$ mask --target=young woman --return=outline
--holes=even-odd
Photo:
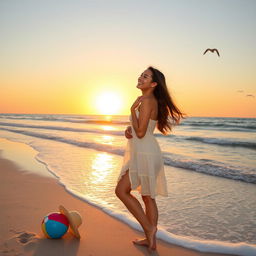
[[[158,70],[152,67],[148,67],[141,75],[138,80],[137,88],[141,90],[142,96],[138,97],[131,107],[131,111],[130,120],[131,124],[125,131],[125,135],[128,140],[127,147],[125,152],[123,164],[118,180],[115,192],[117,196],[138,221],[143,228],[146,238],[141,240],[136,239],[133,242],[138,245],[148,246],[149,250],[156,250],[156,237],[158,217],[158,211],[155,199],[156,195],[167,196],[167,187],[162,156],[158,143],[153,134],[156,125],[161,133],[166,134],[171,130],[173,125],[179,124],[181,118],[184,118],[184,114],[180,111],[174,103],[168,91],[166,84],[164,75]],[[145,212],[137,199],[131,194],[131,190],[137,190],[140,192],[145,205]]]

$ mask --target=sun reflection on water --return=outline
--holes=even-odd
[[[100,138],[95,138],[95,140],[97,143],[104,144],[113,145],[114,139],[114,137],[109,135],[104,135],[102,136],[98,137]]]
[[[113,156],[109,155],[111,154],[103,153],[99,153],[99,155],[98,153],[94,159],[93,158],[92,165],[91,181],[93,184],[106,183],[104,182],[108,179],[107,178],[113,170],[114,169],[113,160]]]
[[[116,128],[110,125],[103,125],[101,128],[105,131],[111,131],[116,130]]]

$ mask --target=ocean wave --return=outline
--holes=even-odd
[[[118,125],[125,125],[129,124],[128,117],[126,122],[126,120],[118,120],[116,116],[115,119],[111,119],[109,120],[105,119],[105,116],[100,116],[96,119],[95,115],[94,117],[87,116],[73,117],[67,116],[47,115],[21,115],[17,114],[12,116],[13,115],[0,114],[0,118],[4,119],[19,120],[23,120],[44,121],[62,122],[77,123],[88,123],[105,125],[109,125],[113,124]]]
[[[165,157],[163,162],[167,165],[185,169],[194,171],[210,175],[226,178],[230,179],[244,181],[242,182],[252,183],[256,184],[256,169],[251,169],[239,168],[231,166],[226,166],[222,163],[211,160],[202,159],[202,160],[173,159],[172,157]],[[208,163],[211,161],[213,163]]]
[[[256,184],[256,169],[250,169],[240,168],[229,166],[225,166],[225,164],[221,163],[211,160],[211,163],[205,159],[197,160],[193,160],[181,159],[173,154],[171,154],[168,152],[163,152],[164,158],[164,164],[170,166],[177,167],[181,168],[211,175],[230,179],[244,181],[242,182],[252,183]],[[96,150],[118,155],[123,156],[124,154],[124,149],[116,146],[109,145],[90,142],[83,142],[75,140],[63,138],[63,137],[44,134],[29,131],[19,130],[14,130],[6,128],[0,127],[0,129],[29,136],[35,137],[43,139],[47,139],[65,143],[73,145],[80,147],[90,148]]]
[[[205,128],[221,128],[227,130],[233,130],[240,131],[251,130],[256,131],[256,119],[247,119],[247,118],[236,120],[230,120],[229,118],[223,119],[222,118],[222,122],[218,121],[216,121],[217,118],[213,119],[215,120],[206,121],[188,120],[182,122],[180,125],[184,126],[188,126],[200,128],[200,127]]]
[[[46,121],[60,122],[79,123],[88,123],[105,125],[109,125],[113,124],[118,125],[128,125],[129,123],[128,116],[111,116],[111,119],[109,121],[105,116],[95,115],[72,115],[40,114],[0,114],[0,118],[4,119],[17,120],[23,120]],[[256,132],[256,118],[224,118],[216,117],[208,118],[194,117],[190,117],[184,120],[178,125],[198,129],[219,129],[227,131],[239,131]]]
[[[0,127],[0,129],[12,132],[18,133],[29,136],[36,137],[36,138],[52,140],[69,144],[74,145],[80,147],[91,148],[96,150],[101,151],[107,152],[119,155],[123,155],[124,151],[123,149],[119,148],[118,148],[114,146],[103,144],[94,143],[90,142],[83,142],[75,140],[68,139],[58,136],[51,135],[47,134],[38,133],[30,131],[18,130],[14,130]]]
[[[232,140],[214,138],[206,137],[185,136],[172,134],[168,136],[166,136],[160,133],[155,133],[154,136],[157,137],[161,138],[168,137],[174,139],[184,139],[186,140],[197,141],[208,144],[213,144],[221,146],[225,146],[240,147],[256,150],[256,144],[255,142],[243,141],[230,141]],[[64,131],[79,132],[92,133],[105,134],[119,136],[124,136],[124,131],[118,131],[106,130],[94,129],[76,128],[68,127],[56,126],[34,125],[25,124],[0,122],[0,126],[13,127],[29,128],[38,129],[55,130]]]
[[[239,141],[223,139],[214,138],[206,137],[199,137],[194,136],[185,138],[187,140],[197,141],[209,144],[215,144],[221,146],[225,146],[240,147],[252,149],[256,150],[256,144],[255,142],[245,141]]]
[[[56,130],[64,131],[79,132],[96,133],[105,134],[109,134],[114,135],[121,136],[125,135],[123,131],[115,131],[107,130],[93,129],[75,128],[70,127],[54,126],[50,126],[32,125],[24,124],[12,123],[8,123],[0,122],[0,125],[9,127],[13,127],[30,128],[37,129]]]

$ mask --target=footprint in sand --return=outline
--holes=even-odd
[[[21,256],[25,254],[23,254],[24,246],[27,248],[30,248],[34,246],[37,239],[38,239],[37,234],[24,231],[20,231],[10,230],[11,232],[15,233],[15,235],[7,240],[2,244],[0,246],[0,255],[11,256]]]
[[[29,242],[35,238],[36,236],[36,234],[34,233],[29,232],[25,231],[17,231],[13,229],[10,229],[9,231],[16,234],[15,237],[18,241],[19,242],[23,244],[25,244]]]
[[[21,234],[17,236],[18,241],[23,244],[27,243],[33,239],[36,235],[37,234],[32,233],[25,232],[21,233]]]

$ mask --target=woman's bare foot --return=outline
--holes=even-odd
[[[151,230],[147,232],[146,231],[146,235],[148,242],[148,247],[150,251],[155,250],[156,250],[156,237],[157,227],[155,226],[153,226]]]
[[[133,243],[140,246],[148,246],[149,244],[147,239],[146,238],[142,239],[137,239],[137,237],[134,241],[133,239]]]

